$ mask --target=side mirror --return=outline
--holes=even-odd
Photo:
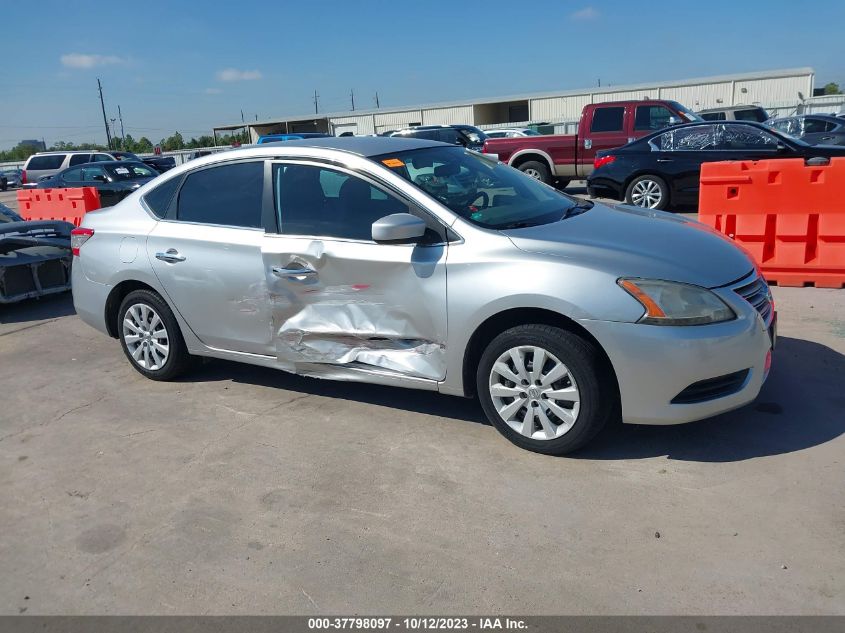
[[[383,217],[372,224],[372,239],[376,242],[405,242],[420,238],[424,235],[427,227],[423,220],[409,213],[398,213]]]
[[[790,152],[790,148],[782,142],[778,142],[776,146],[776,151],[779,153],[788,153]]]
[[[680,119],[674,116],[670,116],[668,120],[668,126],[673,126],[677,125],[681,123]]]
[[[93,177],[92,175],[92,180],[105,183],[109,181],[107,179],[105,176],[101,175],[94,175]]]

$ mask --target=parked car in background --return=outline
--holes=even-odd
[[[277,134],[272,134],[260,136],[255,144],[263,144],[267,143],[285,141],[306,139],[307,138],[320,138],[329,137],[330,135],[323,133],[281,133]]]
[[[486,133],[473,125],[441,125],[417,126],[396,131],[391,134],[392,137],[415,138],[437,141],[450,144],[463,146],[469,149],[480,151],[487,139]]]
[[[501,129],[485,130],[485,133],[488,138],[508,138],[532,136],[541,136],[541,134],[535,130],[530,128],[503,128]]]
[[[845,148],[832,146],[813,146],[760,124],[752,122],[733,121],[692,123],[656,133],[616,149],[600,152],[595,159],[595,169],[588,179],[587,185],[590,196],[624,200],[629,204],[655,209],[665,209],[670,205],[697,204],[701,163],[731,160],[755,160],[777,158],[825,159],[835,156],[845,156]]]
[[[163,173],[175,167],[176,165],[175,158],[172,156],[160,156],[156,156],[148,157],[141,159],[143,163],[153,168],[159,173]]]
[[[738,105],[736,106],[730,106],[706,109],[702,110],[697,113],[704,121],[744,121],[763,122],[770,118],[766,110],[759,106],[749,105]]]
[[[5,191],[7,190],[9,186],[8,179],[3,173],[0,173],[0,190]]]
[[[106,162],[118,160],[128,160],[139,161],[140,159],[132,153],[119,151],[92,151],[67,151],[41,152],[34,154],[28,158],[22,170],[22,185],[35,186],[39,180],[50,177],[66,168],[92,162]]]
[[[224,358],[314,377],[402,386],[466,396],[477,394],[492,425],[518,446],[541,453],[563,454],[588,443],[618,410],[627,423],[676,424],[711,416],[752,402],[768,376],[775,316],[767,286],[749,256],[729,239],[668,214],[604,206],[565,195],[478,153],[432,141],[408,138],[357,137],[290,141],[280,159],[276,147],[256,147],[184,164],[108,209],[86,215],[72,236],[74,309],[83,321],[118,340],[132,368],[152,380],[170,380],[189,369],[192,355]],[[138,257],[125,257],[126,240],[138,245]]]
[[[845,119],[827,115],[800,115],[789,117],[777,118],[766,121],[766,125],[786,134],[796,137],[812,145],[845,145]]]
[[[113,161],[84,164],[76,166],[62,171],[49,178],[38,183],[37,188],[61,188],[94,187],[99,191],[101,206],[105,207],[114,205],[142,185],[157,177],[159,173],[149,166],[139,161]]]
[[[582,111],[577,134],[571,135],[546,135],[515,138],[490,139],[484,145],[483,152],[497,155],[500,160],[545,183],[565,187],[571,179],[586,177],[592,170],[596,151],[617,147],[670,125],[699,120],[697,116],[677,102],[661,100],[642,100],[599,103],[586,105]]]
[[[5,177],[6,179],[7,188],[18,187],[22,186],[22,171],[19,169],[7,169],[0,172],[0,177]]]

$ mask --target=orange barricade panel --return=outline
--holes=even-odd
[[[18,207],[18,213],[26,220],[63,220],[79,226],[85,213],[100,208],[100,199],[98,190],[93,187],[84,187],[80,188],[32,189],[21,189],[17,191]]]
[[[778,159],[705,163],[701,166],[699,204],[699,220],[724,233],[743,245],[754,256],[768,281],[782,285],[797,286],[812,285],[835,288],[845,287],[845,158],[833,158],[827,166],[807,166],[803,159]]]

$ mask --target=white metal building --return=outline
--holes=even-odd
[[[357,135],[375,134],[416,125],[465,123],[488,128],[519,124],[542,123],[555,124],[556,132],[568,131],[579,118],[582,109],[587,103],[651,98],[675,100],[696,111],[706,108],[744,104],[760,105],[782,115],[801,109],[803,102],[813,95],[814,72],[812,68],[799,68],[620,86],[612,86],[534,94],[517,95],[406,107],[285,117],[246,124],[253,143],[264,134],[292,132],[323,132],[338,135],[347,131]],[[243,123],[215,126],[215,132],[230,132],[246,127]]]

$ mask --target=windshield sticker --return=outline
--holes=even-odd
[[[117,167],[116,169],[115,167],[115,172],[122,175],[127,175],[129,174],[129,170],[127,168],[123,167]]]
[[[385,159],[381,162],[387,167],[394,168],[402,167],[406,164],[402,160],[395,158],[391,158],[389,159]]]

